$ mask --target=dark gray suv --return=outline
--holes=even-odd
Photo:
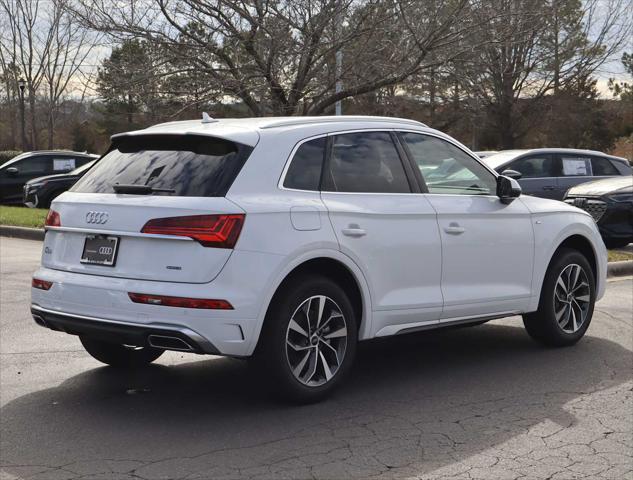
[[[0,165],[0,203],[6,203],[21,204],[23,200],[23,188],[26,183],[33,178],[62,173],[66,173],[99,157],[85,152],[61,151],[33,151],[23,153]]]
[[[527,150],[507,150],[487,157],[481,160],[487,165],[503,175],[517,179],[522,187],[523,193],[539,197],[562,200],[569,188],[582,183],[603,178],[627,175],[632,175],[631,167],[626,159],[605,154],[597,151],[556,148],[544,148]]]

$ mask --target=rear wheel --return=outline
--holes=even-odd
[[[576,250],[568,249],[562,249],[550,265],[546,274],[541,293],[538,311],[523,316],[524,324],[529,335],[536,340],[549,346],[567,346],[575,344],[585,333],[591,321],[595,300],[595,281],[592,270],[586,258]]]
[[[137,367],[149,364],[161,356],[164,350],[151,347],[137,347],[114,343],[106,342],[92,338],[81,336],[80,339],[82,344],[85,349],[92,357],[101,362],[114,367],[122,368]]]
[[[269,310],[254,360],[258,368],[271,378],[277,388],[287,397],[300,402],[313,402],[322,399],[338,386],[349,371],[355,355],[357,339],[357,323],[351,302],[339,285],[327,278],[319,276],[303,276],[298,278],[276,295]]]

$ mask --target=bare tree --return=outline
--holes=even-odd
[[[491,19],[488,10],[493,10],[501,13],[500,21],[489,23],[488,28],[480,30],[481,48],[472,51],[472,55],[463,59],[462,69],[464,84],[489,110],[492,122],[499,134],[499,145],[503,148],[513,148],[516,142],[531,125],[524,118],[536,112],[539,104],[548,95],[584,82],[619,51],[631,33],[631,23],[623,20],[630,5],[629,0],[588,0],[582,3],[578,0],[485,0],[474,14]]]
[[[38,97],[43,97],[46,116],[46,125],[48,132],[48,147],[53,148],[56,117],[60,101],[76,79],[79,71],[92,49],[94,43],[88,32],[75,22],[67,9],[68,0],[0,0],[0,10],[6,19],[0,37],[0,48],[3,63],[17,66],[19,76],[23,76],[26,82],[26,93],[29,105],[30,145],[33,149],[38,148],[40,123],[37,114]]]
[[[210,79],[206,94],[212,95],[223,94],[241,100],[253,115],[280,114],[320,114],[331,108],[337,101],[399,84],[411,75],[430,66],[427,61],[432,51],[438,61],[455,53],[451,48],[474,25],[465,15],[472,0],[297,0],[291,2],[280,0],[154,0],[124,4],[99,0],[78,0],[75,12],[85,25],[120,38],[141,38],[160,45],[190,71],[198,70]],[[337,76],[334,57],[337,51],[344,51],[343,88],[338,93],[335,87]]]

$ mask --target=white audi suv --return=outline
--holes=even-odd
[[[56,198],[48,215],[41,265],[32,278],[32,314],[38,325],[78,336],[89,355],[116,368],[137,367],[154,361],[166,350],[249,358],[287,397],[310,402],[329,394],[350,371],[358,341],[457,324],[476,324],[505,316],[522,315],[528,334],[544,344],[558,346],[572,345],[582,337],[590,324],[595,301],[604,294],[606,273],[606,250],[590,214],[561,202],[523,196],[515,180],[496,174],[459,142],[416,121],[394,118],[349,116],[234,119],[215,120],[205,115],[202,121],[175,122],[113,136],[111,148],[72,189]]]

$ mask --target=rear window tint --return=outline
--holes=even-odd
[[[325,152],[326,139],[324,137],[304,142],[297,150],[288,169],[283,185],[287,188],[316,191],[319,189],[322,168]]]
[[[163,195],[204,197],[224,196],[241,169],[252,148],[221,139],[192,135],[150,135],[135,137],[125,137],[115,140],[110,150],[70,191],[92,193],[114,193],[113,184],[147,185],[159,189],[174,189],[174,193],[155,193]]]
[[[389,133],[385,132],[363,132],[337,135],[334,137],[328,173],[330,185],[325,190],[343,192],[370,193],[410,193],[411,191],[400,157]]]
[[[591,159],[593,175],[596,176],[614,176],[619,175],[619,171],[617,169],[607,158],[598,157],[594,157]]]

